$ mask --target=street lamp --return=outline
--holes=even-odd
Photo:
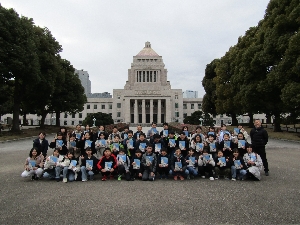
[[[202,126],[203,120],[203,118],[200,118],[199,120],[200,122],[201,127]]]
[[[93,119],[93,127],[95,127],[95,123],[96,119],[94,117]]]

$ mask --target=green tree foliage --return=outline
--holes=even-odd
[[[192,113],[191,116],[187,116],[184,120],[183,122],[186,124],[199,125],[209,126],[213,126],[214,124],[213,118],[207,113],[203,113],[202,111],[196,111]]]
[[[96,119],[95,124],[97,126],[103,125],[107,125],[114,124],[114,122],[110,114],[103,113],[101,112],[97,112],[99,113],[88,114],[86,118],[84,119],[83,124],[84,126],[88,125],[92,126],[94,123],[93,119],[95,118]]]
[[[27,90],[32,89],[32,84],[40,80],[39,66],[35,36],[34,31],[34,25],[33,20],[25,17],[21,17],[12,9],[6,9],[0,5],[0,63],[1,83],[5,85],[9,83],[10,80],[14,80],[13,85],[13,123],[12,130],[17,131],[19,130],[19,115],[21,103],[24,97],[24,93]]]

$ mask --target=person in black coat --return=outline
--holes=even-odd
[[[67,143],[66,139],[63,139],[63,134],[60,132],[58,132],[56,136],[49,145],[49,147],[55,149],[53,148],[58,148],[59,150],[59,154],[62,155],[66,155],[68,151],[67,144]]]
[[[263,163],[265,174],[267,176],[269,175],[268,160],[267,162],[265,147],[268,141],[268,134],[266,130],[261,126],[261,121],[258,119],[256,119],[254,123],[254,127],[255,126],[250,132],[250,135],[251,139],[253,152],[254,152],[260,155],[261,158]]]
[[[40,155],[42,153],[45,158],[46,158],[48,149],[48,140],[45,139],[46,135],[45,132],[40,132],[38,138],[34,140],[33,141],[33,148],[37,148],[38,150],[37,154]]]

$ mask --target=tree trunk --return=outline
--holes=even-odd
[[[266,113],[266,123],[268,124],[272,124],[271,119],[271,114],[270,113]]]
[[[249,119],[249,128],[253,128],[254,126],[254,117],[253,119],[254,115],[253,113],[248,113]]]
[[[274,122],[273,120],[274,124],[273,131],[276,132],[282,132],[281,127],[280,128],[281,121],[280,114],[274,114]]]
[[[45,119],[48,113],[47,111],[43,111],[41,116],[42,116],[40,124],[40,128],[44,128],[45,126]]]
[[[238,121],[236,117],[236,115],[237,114],[233,113],[231,115],[232,120],[232,124],[230,125],[235,126],[239,125],[238,124]]]
[[[56,126],[60,126],[60,112],[56,112]]]
[[[19,117],[20,113],[21,97],[19,96],[23,96],[19,93],[21,93],[21,88],[18,79],[16,79],[15,82],[14,98],[13,111],[13,118],[11,131],[20,131]]]
[[[24,111],[23,118],[23,126],[29,125],[27,123],[27,121],[26,115],[27,115]]]

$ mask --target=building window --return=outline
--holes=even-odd
[[[117,112],[117,117],[121,117],[121,112]]]
[[[163,109],[165,105],[164,102],[161,102],[161,106]]]
[[[105,109],[105,105],[101,105],[101,109]]]
[[[147,82],[149,82],[149,71],[147,71]]]
[[[82,113],[79,113],[79,118],[82,118]]]
[[[187,113],[184,113],[183,116],[183,118],[186,118],[187,117]]]
[[[64,125],[67,125],[67,121],[64,121]]]
[[[191,104],[191,109],[194,109],[194,104]]]
[[[82,124],[82,120],[81,121],[80,119],[79,124]]]
[[[112,104],[109,104],[109,109],[112,109]]]
[[[202,105],[203,104],[198,104],[198,109],[201,109]]]
[[[152,82],[152,71],[150,71],[150,82]]]
[[[117,103],[117,108],[121,108],[121,103]]]
[[[94,105],[94,109],[97,109],[97,105]]]
[[[178,95],[175,95],[175,99],[178,99]]]
[[[139,71],[139,82],[141,82],[142,78],[141,79],[142,75],[142,71]]]
[[[175,103],[175,108],[178,108],[178,103]]]
[[[156,82],[156,71],[154,71],[154,82]]]
[[[187,104],[183,104],[183,109],[187,109]]]
[[[75,125],[74,121],[71,121],[71,125]]]
[[[117,96],[117,99],[120,99],[120,96]]]
[[[90,105],[88,103],[87,108],[88,109],[90,109]]]
[[[220,118],[223,118],[223,114],[220,114]]]
[[[175,117],[179,117],[179,112],[175,112]]]
[[[75,118],[75,113],[72,113],[72,118]]]
[[[67,118],[68,116],[68,114],[66,113],[64,113],[64,118]]]

